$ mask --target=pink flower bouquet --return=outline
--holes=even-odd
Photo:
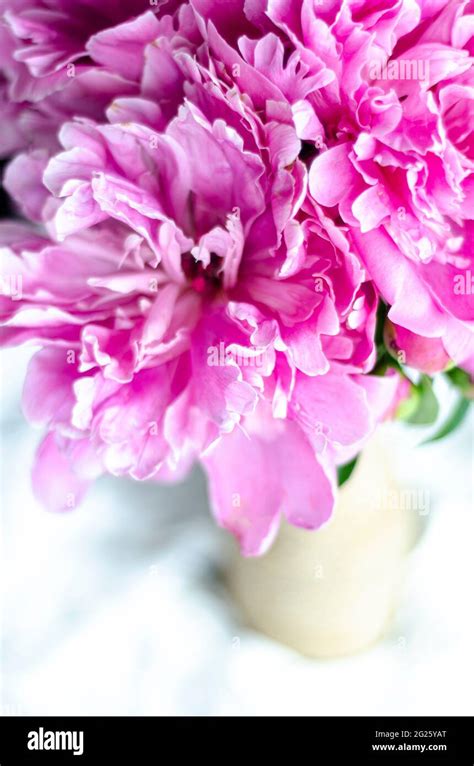
[[[474,86],[471,75],[474,23],[473,4],[462,0],[197,0],[74,0],[0,0],[0,150],[8,161],[3,183],[19,214],[1,226],[1,343],[6,346],[28,343],[41,348],[31,359],[24,390],[24,414],[46,430],[33,467],[34,492],[47,507],[59,511],[78,504],[92,481],[104,472],[145,480],[172,481],[182,478],[197,460],[206,468],[215,520],[238,538],[244,555],[258,555],[272,543],[282,515],[293,525],[315,530],[330,518],[339,484],[348,475],[357,455],[381,419],[402,415],[423,424],[437,415],[431,377],[444,371],[461,395],[447,432],[464,413],[474,366],[474,266],[470,240],[474,203]]]

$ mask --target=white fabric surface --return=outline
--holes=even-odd
[[[431,491],[427,529],[412,557],[411,572],[402,607],[390,636],[373,648],[354,657],[328,661],[308,660],[246,628],[226,592],[221,575],[225,560],[223,533],[216,529],[208,512],[204,478],[198,470],[181,486],[161,487],[110,478],[100,479],[81,508],[64,515],[47,514],[34,502],[29,483],[29,470],[39,434],[27,426],[20,413],[19,398],[28,351],[2,351],[2,419],[3,645],[3,714],[100,715],[269,715],[473,714],[473,616],[472,423],[442,443],[413,451],[405,446],[421,433],[413,431],[392,446],[400,474]]]

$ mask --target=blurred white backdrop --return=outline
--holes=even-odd
[[[21,386],[30,350],[3,350],[1,354],[1,479],[3,571],[2,639],[3,715],[102,715],[473,715],[474,665],[472,463],[472,419],[445,441],[416,450],[406,447],[425,433],[413,429],[394,446],[394,461],[407,481],[429,489],[431,502],[426,530],[412,556],[404,601],[390,633],[380,644],[354,657],[327,661],[308,660],[246,628],[227,594],[222,578],[226,547],[223,533],[215,527],[208,510],[204,477],[197,469],[183,485],[167,487],[109,478],[99,480],[81,507],[63,516],[42,511],[31,494],[29,471],[40,434],[24,423],[20,407]]]

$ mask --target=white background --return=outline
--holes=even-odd
[[[39,434],[24,423],[19,406],[22,379],[29,352],[10,349],[1,353],[3,386],[1,412],[2,435],[3,639],[3,714],[92,715],[265,715],[474,714],[473,673],[474,629],[473,609],[472,428],[468,424],[444,442],[414,450],[406,446],[421,436],[407,431],[393,451],[400,473],[430,491],[431,504],[426,531],[412,556],[409,578],[402,607],[388,637],[372,649],[349,658],[326,661],[307,660],[245,627],[224,586],[225,544],[209,515],[204,477],[198,470],[180,487],[160,487],[111,478],[100,479],[79,509],[59,516],[43,512],[32,496],[28,475]]]

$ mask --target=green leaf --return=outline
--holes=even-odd
[[[438,402],[432,388],[432,382],[429,376],[422,375],[419,382],[415,387],[419,395],[419,400],[418,405],[414,412],[406,419],[408,423],[419,425],[429,425],[435,422],[438,415],[439,409]]]
[[[338,480],[338,487],[342,486],[350,477],[356,465],[358,459],[357,455],[353,460],[337,468]]]
[[[445,437],[455,430],[463,421],[469,409],[470,401],[463,397],[458,400],[452,412],[446,421],[434,435],[422,442],[422,445],[434,442]]]
[[[472,395],[473,386],[469,374],[463,370],[458,367],[453,367],[445,372],[446,377],[448,377],[450,383],[457,387],[461,392],[467,396]]]
[[[386,318],[390,307],[381,300],[380,300],[377,308],[376,317],[375,342],[377,346],[384,346],[383,332]]]
[[[407,376],[398,361],[391,356],[386,350],[378,350],[378,355],[376,363],[373,369],[371,374],[378,375],[385,375],[388,368],[394,369],[405,377]]]
[[[410,394],[407,398],[402,400],[398,406],[395,415],[396,418],[404,421],[410,422],[410,419],[414,414],[418,408],[420,403],[420,394],[416,387],[412,383],[411,387]]]

